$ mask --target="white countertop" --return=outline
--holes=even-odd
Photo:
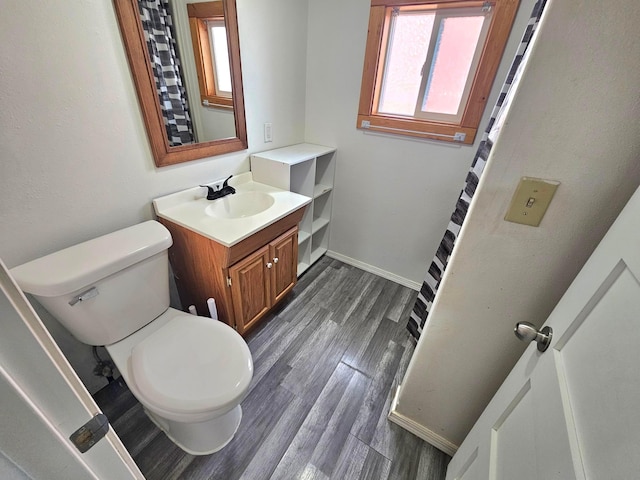
[[[222,218],[210,216],[205,213],[205,209],[221,199],[211,201],[206,199],[207,189],[203,187],[196,187],[172,194],[154,199],[153,204],[157,216],[175,223],[224,245],[230,247],[311,202],[311,198],[295,193],[253,181],[252,174],[250,172],[234,176],[228,183],[235,188],[237,193],[255,191],[270,194],[274,199],[274,203],[267,209],[254,215],[240,218]]]
[[[276,161],[291,165],[295,164],[336,151],[336,148],[319,145],[304,143],[281,148],[252,154],[252,157],[259,157]]]

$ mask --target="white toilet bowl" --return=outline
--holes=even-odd
[[[253,364],[248,346],[237,332],[224,323],[209,318],[190,315],[169,307],[169,279],[167,250],[172,244],[170,232],[158,222],[149,221],[59,251],[12,269],[13,276],[24,291],[31,294],[79,340],[87,344],[105,346],[132,392],[141,403],[149,417],[180,447],[189,453],[197,455],[209,454],[221,449],[233,438],[242,417],[240,403],[247,391],[253,374]]]
[[[177,310],[171,308],[145,327],[124,339],[106,347],[109,353],[135,397],[140,401],[149,417],[179,446],[188,453],[199,455],[214,453],[224,447],[233,437],[240,423],[242,412],[240,404],[246,393],[252,378],[253,368],[250,351],[241,336],[227,325],[209,318],[193,316]]]

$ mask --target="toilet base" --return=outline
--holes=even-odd
[[[153,422],[159,428],[179,447],[186,452],[193,455],[209,455],[222,449],[232,440],[239,427],[242,416],[242,410],[240,404],[228,412],[218,417],[203,422],[189,423],[176,422],[159,416],[146,408],[143,409],[147,415]]]

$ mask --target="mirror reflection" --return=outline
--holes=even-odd
[[[160,167],[247,149],[247,138],[237,17],[235,0],[221,0],[204,2],[196,0],[113,0],[156,166]]]
[[[223,5],[221,1],[168,0],[164,1],[139,1],[138,5],[157,93],[170,147],[235,137],[236,133],[232,93],[231,70]]]

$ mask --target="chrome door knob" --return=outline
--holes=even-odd
[[[278,263],[279,259],[278,257],[274,257],[273,259],[273,263]]]
[[[549,346],[551,342],[553,332],[551,328],[547,326],[538,331],[534,325],[528,322],[518,322],[514,328],[514,332],[517,338],[523,341],[528,342],[535,341],[537,344],[537,348],[540,352],[544,352]]]
[[[267,268],[271,269],[273,265],[271,262],[268,262],[266,265]]]

